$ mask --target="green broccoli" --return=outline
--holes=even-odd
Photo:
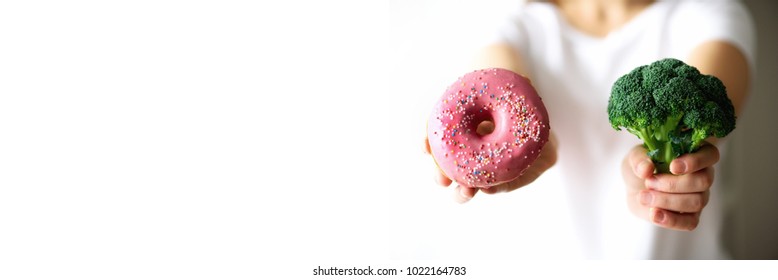
[[[615,130],[623,128],[642,139],[645,146],[659,173],[670,173],[669,165],[672,160],[683,154],[696,151],[707,137],[714,136],[720,138],[730,133],[735,127],[734,107],[727,96],[724,84],[717,77],[702,74],[695,68],[677,59],[667,58],[646,65],[640,66],[618,79],[613,85],[608,105],[608,119]]]

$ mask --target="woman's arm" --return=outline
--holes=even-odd
[[[715,76],[723,82],[726,88],[727,93],[733,104],[736,116],[739,116],[746,100],[750,82],[750,69],[747,61],[743,53],[736,47],[728,42],[718,41],[712,41],[701,45],[695,48],[688,59],[688,64],[697,67],[701,73]]]
[[[488,46],[483,49],[476,55],[474,65],[475,69],[492,68],[500,68],[507,69],[522,75],[531,79],[528,69],[523,58],[514,49],[510,44],[504,43],[500,44],[496,44]]]

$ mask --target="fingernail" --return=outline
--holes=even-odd
[[[639,197],[641,204],[647,206],[651,205],[653,199],[653,195],[649,192],[648,191],[644,191],[639,194],[640,198]]]
[[[659,224],[663,223],[664,218],[664,214],[663,211],[659,210],[654,210],[654,208],[652,208],[652,211],[654,211],[653,222]]]
[[[639,162],[637,166],[635,168],[635,173],[637,174],[641,174],[641,172],[644,168],[644,165],[647,163],[644,161],[640,162]]]
[[[649,160],[645,160],[645,161],[640,162],[637,167],[637,172],[638,174],[642,174],[646,172],[646,170],[650,168],[650,164],[653,163]]]
[[[680,160],[675,160],[672,165],[675,166],[671,169],[675,170],[671,172],[674,174],[684,174],[686,171],[686,165],[684,161]]]
[[[459,190],[459,195],[462,197],[467,198],[467,196],[465,194],[466,190],[465,188],[460,186],[459,188],[460,192]]]

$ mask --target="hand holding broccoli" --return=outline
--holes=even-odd
[[[665,228],[681,230],[694,230],[699,223],[700,213],[707,203],[714,175],[713,166],[719,159],[718,149],[704,140],[710,136],[723,137],[733,130],[735,125],[734,108],[726,93],[723,83],[715,77],[701,74],[697,69],[675,59],[664,59],[635,69],[617,80],[614,84],[608,106],[609,121],[616,130],[623,128],[639,137],[645,143],[632,149],[623,162],[622,171],[627,187],[627,200],[630,210],[636,215]]]
[[[714,144],[703,143],[698,151],[682,155],[674,160],[671,165],[672,174],[654,174],[655,166],[647,154],[646,148],[642,145],[635,146],[626,156],[622,165],[622,172],[627,188],[627,204],[632,213],[661,227],[678,230],[693,230],[699,225],[701,212],[708,202],[710,194],[710,188],[714,179],[714,170],[713,166],[719,159],[719,151]]]

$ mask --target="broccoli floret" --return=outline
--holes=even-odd
[[[669,173],[669,163],[682,154],[695,152],[706,138],[713,136],[720,138],[730,133],[735,127],[734,107],[727,96],[724,84],[717,77],[702,74],[695,68],[677,59],[667,58],[646,65],[640,66],[618,79],[613,85],[608,105],[609,120],[614,129],[619,130],[623,128],[642,139],[659,173]]]

